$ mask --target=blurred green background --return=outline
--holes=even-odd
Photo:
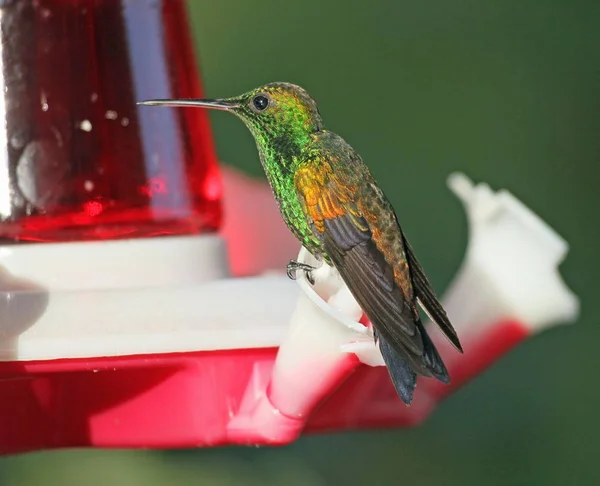
[[[596,0],[407,1],[403,0],[342,1],[193,0],[190,7],[206,93],[215,97],[237,94],[267,81],[291,81],[305,86],[318,101],[327,126],[345,137],[362,155],[392,201],[436,288],[445,288],[459,264],[466,241],[466,223],[462,208],[444,185],[451,171],[462,170],[476,181],[487,181],[494,189],[505,187],[540,215],[571,243],[571,250],[561,270],[569,286],[582,298],[582,316],[575,327],[556,327],[515,350],[492,369],[445,402],[424,426],[416,429],[354,433],[307,437],[285,448],[230,448],[188,451],[69,451],[28,455],[0,460],[0,484],[14,485],[252,485],[412,484],[417,485],[518,485],[599,484],[600,389],[594,370],[600,367],[598,320],[600,209],[600,3]],[[253,140],[240,122],[232,117],[217,113],[212,117],[220,158],[262,178]]]

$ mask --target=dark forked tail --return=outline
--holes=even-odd
[[[374,330],[374,336],[379,348],[395,389],[402,400],[407,405],[411,404],[417,380],[417,373],[414,371],[415,367],[410,356],[400,348],[394,348]],[[443,361],[421,322],[419,320],[417,327],[421,333],[424,347],[424,364],[429,374],[447,385],[450,381],[449,375]],[[428,374],[420,373],[426,376]]]

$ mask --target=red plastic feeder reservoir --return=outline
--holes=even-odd
[[[206,113],[201,110],[146,110],[137,108],[136,102],[146,97],[197,97],[201,95],[188,28],[184,1],[147,1],[104,0],[96,1],[39,0],[4,1],[1,8],[2,42],[2,83],[0,143],[3,154],[0,169],[0,236],[5,243],[29,241],[52,242],[195,234],[214,231],[219,227],[221,186]]]

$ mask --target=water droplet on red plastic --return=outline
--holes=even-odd
[[[152,197],[158,194],[166,194],[167,192],[166,185],[164,179],[158,177],[154,177],[148,181],[147,185],[140,188],[140,192],[148,197]]]
[[[85,203],[84,204],[84,210],[85,212],[88,216],[93,217],[98,216],[103,210],[103,204],[97,201],[89,201]]]
[[[23,196],[31,206],[45,213],[54,209],[63,195],[65,188],[65,180],[67,176],[64,152],[60,149],[54,141],[48,140],[30,142],[23,151],[17,164],[16,173],[18,186]]]

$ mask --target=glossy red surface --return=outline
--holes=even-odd
[[[506,320],[465,341],[467,351],[464,357],[452,359],[446,354],[449,371],[454,380],[450,387],[428,379],[420,380],[412,407],[405,407],[395,394],[385,369],[360,366],[354,370],[352,366],[336,383],[330,383],[319,401],[300,418],[285,417],[273,410],[266,410],[270,435],[261,436],[261,424],[257,422],[255,431],[230,430],[229,426],[240,412],[240,407],[248,389],[259,399],[267,393],[268,382],[277,349],[255,349],[104,358],[0,363],[0,453],[11,453],[43,449],[80,446],[169,448],[180,447],[204,447],[229,444],[251,444],[278,445],[295,440],[301,432],[326,432],[365,428],[384,428],[414,426],[424,420],[444,397],[460,388],[467,380],[473,378],[528,336],[527,328],[518,322]],[[261,369],[258,380],[251,380],[257,369]]]
[[[1,32],[0,82],[4,95],[0,101],[0,183],[0,242],[90,240],[202,233],[219,229],[221,184],[206,112],[202,110],[153,109],[135,106],[138,100],[160,97],[201,97],[202,93],[198,79],[183,0],[93,0],[16,0],[2,3]]]

